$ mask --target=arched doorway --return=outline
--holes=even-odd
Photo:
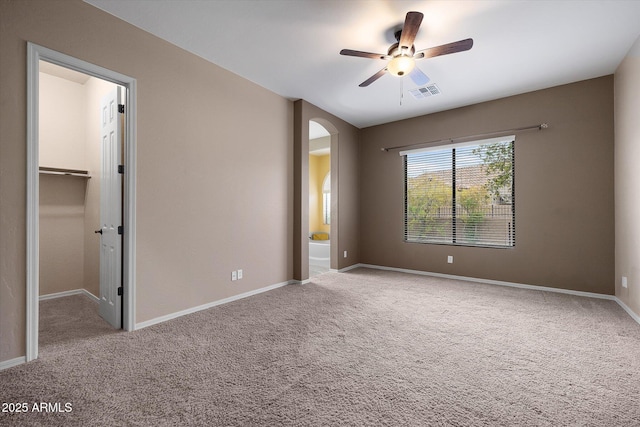
[[[309,125],[309,212],[308,218],[309,230],[309,278],[329,271],[331,267],[331,149],[331,135],[327,129],[318,122],[310,120]]]
[[[293,279],[300,283],[307,283],[309,279],[309,154],[310,147],[309,140],[309,130],[310,122],[316,122],[329,133],[330,145],[330,170],[331,174],[330,215],[329,233],[331,241],[330,248],[330,268],[337,270],[339,261],[338,256],[338,248],[340,236],[339,223],[339,172],[338,164],[339,160],[338,129],[327,117],[323,111],[303,100],[299,100],[294,103],[294,201],[293,236],[294,240],[293,249]]]

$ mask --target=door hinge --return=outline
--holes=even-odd
[[[119,174],[124,174],[124,169],[125,169],[124,165],[118,165],[118,166],[117,170]]]
[[[123,235],[124,230],[123,227],[124,226],[118,226],[118,233],[119,235]]]
[[[118,287],[117,290],[117,294],[118,296],[122,296],[123,294],[123,287]]]
[[[123,104],[118,104],[118,113],[124,113],[125,111],[125,105]]]

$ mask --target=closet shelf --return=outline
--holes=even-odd
[[[89,179],[91,178],[88,171],[84,170],[67,169],[61,168],[43,167],[39,167],[39,173],[41,174],[58,175],[79,177]]]

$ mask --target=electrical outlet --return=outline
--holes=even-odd
[[[239,280],[243,278],[243,271],[244,270],[240,269],[238,270],[237,271],[237,279]]]
[[[347,258],[347,252],[345,249],[344,254],[344,258]]]
[[[622,276],[621,280],[621,284],[623,288],[627,288],[628,286],[627,277],[623,276]]]
[[[232,281],[236,281],[238,278],[237,272],[236,271],[232,271],[231,275],[231,279]]]
[[[453,257],[454,256],[448,256],[447,259],[447,263],[452,264],[454,262]]]

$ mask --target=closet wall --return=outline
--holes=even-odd
[[[39,163],[41,167],[81,170],[87,170],[92,178],[40,174],[40,296],[71,290],[84,289],[97,296],[99,292],[99,236],[93,233],[99,226],[100,194],[100,99],[116,86],[96,78],[63,72],[45,63],[46,72],[40,72],[39,141]]]

